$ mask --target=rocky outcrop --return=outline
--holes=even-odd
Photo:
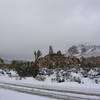
[[[60,54],[60,52],[56,54],[46,55],[46,56],[39,59],[38,62],[39,66],[42,67],[47,67],[51,68],[54,67],[52,68],[59,67],[63,67],[67,65],[74,64],[78,64],[80,62],[78,58],[73,58],[65,57],[64,55]]]
[[[98,57],[88,57],[87,60],[89,62],[97,64],[95,65],[100,65],[100,56],[96,56]]]
[[[53,54],[53,50],[52,46],[49,46],[49,55]]]
[[[78,65],[84,67],[88,66],[90,67],[95,66],[99,66],[100,64],[100,56],[93,56],[90,54],[94,53],[92,54],[95,55],[97,54],[95,53],[99,53],[97,55],[99,55],[100,55],[99,50],[100,52],[100,48],[99,46],[95,46],[91,45],[93,46],[85,45],[81,45],[77,46],[72,46],[72,47],[68,49],[68,54],[70,55],[66,56],[61,53],[61,51],[59,51],[56,53],[54,53],[52,47],[49,47],[49,54],[43,57],[39,58],[38,63],[40,68],[41,67],[55,68],[60,67],[70,66],[74,65],[72,66]],[[90,56],[88,57],[89,54]],[[87,56],[85,56],[86,54]]]
[[[4,64],[4,62],[2,58],[0,58],[0,64]]]

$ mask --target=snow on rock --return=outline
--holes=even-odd
[[[69,55],[73,56],[80,57],[82,56],[87,57],[97,56],[100,56],[100,46],[94,45],[84,44],[80,44],[82,45],[76,45],[69,48],[67,53],[66,56],[71,56]]]

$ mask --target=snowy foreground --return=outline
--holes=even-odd
[[[46,75],[42,76],[46,78],[45,79],[44,81],[40,81],[35,79],[32,77],[28,77],[20,79],[17,74],[13,71],[8,72],[11,73],[11,75],[13,76],[9,77],[9,74],[6,74],[7,72],[4,72],[4,74],[0,74],[0,81],[6,82],[19,83],[27,83],[35,85],[39,85],[52,86],[50,85],[55,86],[57,86],[61,88],[64,87],[70,87],[80,89],[78,88],[88,89],[92,89],[90,88],[95,89],[99,89],[100,91],[100,73],[99,76],[97,76],[95,75],[99,73],[98,72],[91,70],[87,73],[89,74],[87,76],[89,77],[82,77],[84,76],[80,73],[83,71],[78,72],[78,73],[71,71],[71,72],[68,77],[69,78],[64,81],[65,82],[60,82],[60,83],[55,81],[56,77],[57,77],[55,73],[50,75],[51,76]],[[62,71],[58,74],[61,74],[59,75],[60,77],[61,80],[63,76],[62,74],[61,76],[62,73]],[[81,82],[80,83],[78,82],[80,81],[75,79],[80,79]],[[69,72],[67,72],[63,72],[64,73],[66,74],[67,73]],[[98,82],[99,83],[96,83],[96,79]],[[0,70],[1,72],[3,71],[1,70]]]
[[[80,73],[80,71],[78,74],[74,72],[73,72],[69,74],[73,76],[70,78],[77,77],[75,78],[79,77],[80,78],[82,82],[80,83],[73,81],[66,81],[59,83],[58,83],[53,80],[52,82],[51,79],[55,77],[55,74],[49,75],[51,76],[45,75],[45,79],[44,81],[40,81],[35,79],[32,77],[28,77],[20,79],[16,74],[14,71],[11,71],[12,76],[10,77],[9,78],[9,74],[0,75],[0,85],[5,85],[3,86],[9,85],[7,86],[12,85],[14,86],[10,87],[12,88],[12,87],[18,89],[16,88],[20,88],[24,90],[25,88],[27,89],[26,87],[30,88],[29,92],[32,92],[33,94],[33,95],[25,94],[20,93],[7,90],[4,90],[0,88],[0,100],[13,100],[13,98],[14,96],[14,100],[29,100],[27,99],[31,100],[31,97],[34,100],[35,100],[35,98],[39,100],[42,100],[43,97],[43,100],[45,100],[45,97],[41,96],[35,96],[32,90],[32,89],[36,89],[35,93],[36,92],[41,93],[46,93],[47,95],[51,94],[53,95],[55,94],[59,96],[60,98],[60,95],[68,96],[73,97],[78,97],[85,98],[84,100],[100,100],[100,81],[99,83],[100,76],[98,79],[98,83],[95,82],[95,78],[93,79],[88,78],[90,77],[84,78]],[[91,73],[94,74],[91,76],[95,77],[93,75],[96,74],[98,73],[91,71],[89,71],[89,76]],[[50,98],[46,98],[46,100],[52,99]],[[6,83],[8,84],[3,84],[3,82]],[[75,100],[79,100],[79,99],[75,99]],[[15,86],[18,85],[19,87]],[[29,97],[29,98],[26,97],[30,96]],[[11,97],[12,99],[9,98]],[[68,100],[70,99],[65,99]],[[80,99],[81,100],[82,100],[84,99]],[[23,86],[24,88],[22,88]],[[8,89],[7,87],[6,89]],[[63,94],[62,92],[63,90]],[[3,95],[4,93],[4,97]],[[17,94],[17,98],[16,96]],[[8,99],[7,97],[8,95]],[[16,95],[13,95],[14,94]]]
[[[47,97],[59,99],[64,100],[100,100],[100,91],[93,91],[92,89],[92,92],[90,92],[86,90],[83,92],[81,91],[79,92],[75,90],[76,91],[71,90],[73,91],[68,91],[68,88],[65,88],[57,89],[57,87],[53,87],[52,89],[52,86],[48,86],[42,87],[38,86],[38,88],[36,85],[28,84],[22,83],[24,84],[19,83],[18,85],[18,83],[14,83],[0,82],[0,88],[7,89],[20,92],[34,95],[46,96]],[[69,89],[71,89],[70,87]]]
[[[1,89],[0,87],[0,100],[57,100],[55,99],[54,99],[46,97],[41,96],[33,95],[26,94],[13,91]]]

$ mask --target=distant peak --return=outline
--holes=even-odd
[[[87,57],[96,56],[100,56],[100,46],[98,45],[93,45],[86,43],[84,44],[74,45],[69,48],[67,54],[67,56],[74,56],[78,57],[82,56]]]

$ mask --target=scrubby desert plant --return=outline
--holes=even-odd
[[[81,83],[81,79],[78,77],[74,77],[70,80],[78,83]]]

